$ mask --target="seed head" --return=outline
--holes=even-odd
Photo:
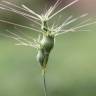
[[[88,21],[92,20],[90,18],[86,20],[85,20],[79,24],[75,26],[70,28],[66,28],[67,25],[68,27],[68,25],[73,23],[79,20],[80,19],[84,18],[89,14],[87,13],[83,14],[80,16],[76,18],[73,18],[73,16],[69,16],[62,24],[58,26],[54,24],[50,27],[49,26],[48,22],[58,14],[67,8],[78,2],[80,0],[75,0],[70,3],[66,6],[65,6],[59,10],[55,12],[54,12],[57,7],[61,4],[62,0],[57,0],[57,2],[52,6],[44,13],[43,14],[39,14],[31,9],[27,7],[28,6],[22,4],[21,7],[14,4],[10,2],[6,1],[2,1],[2,3],[0,5],[0,9],[5,10],[11,12],[17,13],[17,14],[21,15],[30,21],[31,21],[40,26],[40,30],[37,29],[33,27],[30,27],[22,25],[7,21],[3,20],[0,20],[1,22],[6,23],[19,27],[30,29],[34,31],[36,31],[40,33],[37,39],[32,39],[32,41],[26,39],[8,30],[6,31],[11,34],[10,35],[6,36],[11,38],[14,39],[19,42],[19,43],[15,45],[20,45],[33,47],[37,49],[38,53],[37,54],[37,60],[43,68],[45,68],[47,64],[50,53],[54,46],[55,37],[68,32],[72,32],[85,31],[89,31],[87,30],[81,30],[81,28],[85,27],[92,24],[95,24],[96,22],[92,22],[88,23]]]

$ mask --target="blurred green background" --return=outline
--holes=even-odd
[[[52,51],[48,64],[48,70],[46,76],[46,80],[47,86],[48,96],[96,96],[96,24],[89,26],[85,28],[92,30],[88,32],[86,32],[68,33],[58,37],[56,39],[54,50]],[[0,96],[44,96],[42,81],[41,73],[41,69],[40,65],[36,62],[36,57],[37,51],[34,49],[29,47],[17,46],[15,45],[15,41],[9,38],[2,36],[2,32],[4,34],[9,34],[5,32],[6,29],[10,29],[14,32],[18,34],[21,34],[17,31],[15,32],[14,27],[14,26],[8,24],[0,23],[0,74]],[[50,2],[42,0],[20,0],[18,1],[16,0],[12,1],[16,3],[19,5],[23,3],[31,7],[37,11],[37,12],[49,4],[50,4]],[[0,11],[0,19],[3,19],[16,22],[16,23],[23,24],[27,25],[28,23],[30,26],[30,22],[29,22],[20,16],[9,12],[4,11]],[[36,33],[31,30],[23,29],[19,28],[25,35],[35,37],[39,34]],[[77,11],[73,8],[73,10],[69,8],[68,10],[64,11],[64,12],[63,16],[67,16]],[[58,20],[62,22],[62,19]],[[68,15],[64,15],[65,13]],[[8,0],[11,1],[13,0]],[[79,13],[78,11],[77,14]]]

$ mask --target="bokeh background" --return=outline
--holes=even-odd
[[[50,59],[48,63],[48,70],[46,76],[46,80],[47,86],[48,96],[96,96],[96,24],[89,26],[85,28],[91,31],[85,32],[81,32],[67,33],[63,35],[56,38],[55,46],[50,56]],[[10,30],[15,33],[19,35],[24,36],[27,38],[27,36],[37,37],[38,33],[24,28],[16,27],[19,29],[15,29],[16,26],[11,25],[0,22],[0,96],[44,96],[42,81],[41,72],[41,68],[39,64],[37,63],[36,58],[37,51],[35,49],[28,47],[20,46],[16,46],[15,43],[17,42],[1,34],[9,35],[6,31],[6,29]],[[95,13],[96,7],[96,1],[94,0],[80,0],[80,2],[79,2],[61,13],[62,17],[58,18],[60,14],[55,17],[52,22],[57,20],[56,24],[60,24],[62,20],[65,20],[65,18],[72,14],[74,18],[75,17],[80,15],[80,14],[88,12],[90,16],[91,17],[95,18],[96,12]],[[45,9],[56,2],[56,0],[7,0],[21,6],[21,4],[24,4],[30,8],[34,9],[36,12],[41,13]],[[33,24],[36,28],[40,28],[38,26],[19,15],[7,11],[1,10],[0,11],[0,19],[1,19],[13,22],[24,25],[33,26]],[[62,6],[61,4],[60,7],[67,5],[68,3],[72,1],[73,0],[63,0]],[[73,24],[74,26],[79,22],[77,22]],[[22,35],[22,33],[24,34],[26,35]]]

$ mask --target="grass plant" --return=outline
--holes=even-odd
[[[89,31],[90,30],[83,30],[82,28],[96,23],[96,21],[92,22],[88,22],[90,21],[90,18],[81,22],[81,23],[77,25],[70,28],[66,28],[66,26],[68,26],[73,23],[78,21],[79,20],[83,18],[87,18],[85,17],[88,16],[88,13],[85,13],[79,16],[80,17],[73,18],[73,16],[69,16],[63,23],[58,26],[58,24],[56,25],[53,23],[50,28],[50,26],[49,21],[54,18],[57,14],[59,14],[63,11],[69,7],[74,5],[75,3],[79,2],[79,0],[75,0],[71,2],[67,5],[63,7],[57,11],[55,13],[56,8],[62,3],[62,0],[57,0],[57,2],[52,6],[44,13],[42,14],[38,14],[34,11],[29,8],[25,5],[23,5],[19,6],[7,1],[2,1],[2,3],[0,3],[0,9],[3,10],[16,13],[35,23],[36,24],[40,27],[40,30],[37,29],[33,27],[30,27],[18,24],[8,21],[2,20],[1,18],[0,22],[6,23],[19,27],[25,28],[38,32],[38,35],[36,39],[32,38],[32,41],[29,40],[10,31],[11,30],[5,30],[10,34],[5,36],[12,38],[18,42],[16,45],[32,47],[36,49],[37,51],[37,60],[38,62],[41,66],[43,80],[44,90],[44,96],[48,96],[46,84],[46,79],[45,77],[47,69],[48,69],[47,66],[50,54],[50,53],[53,49],[54,48],[55,40],[56,37],[64,34],[70,32]]]

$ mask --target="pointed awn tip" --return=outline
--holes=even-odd
[[[70,3],[64,7],[60,9],[60,10],[56,12],[51,16],[48,18],[51,19],[52,18],[59,13],[69,7],[78,2],[80,0],[74,0],[74,1]]]

